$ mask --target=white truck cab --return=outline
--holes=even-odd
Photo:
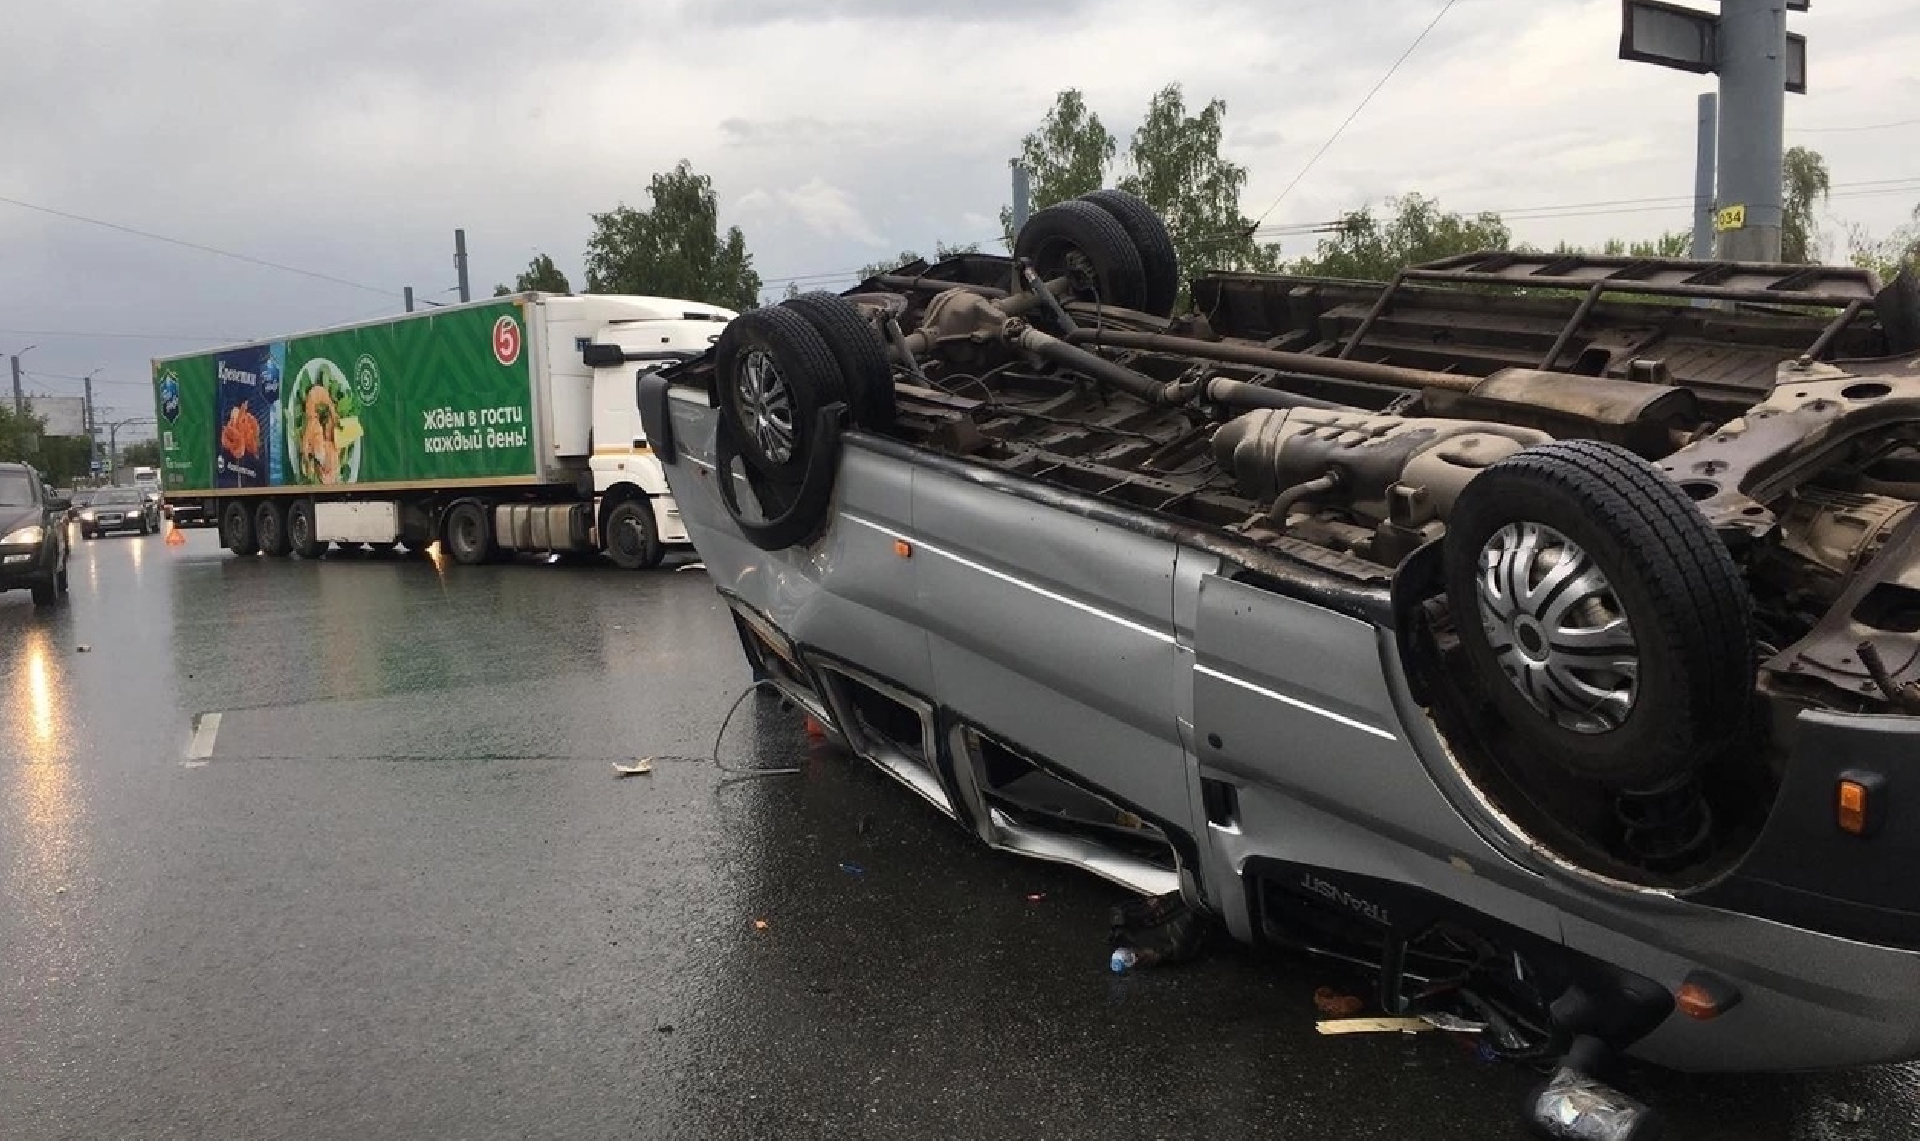
[[[735,312],[720,307],[677,299],[627,296],[604,297],[542,297],[547,314],[548,351],[555,406],[553,449],[557,455],[587,455],[604,548],[618,560],[623,553],[611,534],[621,524],[615,510],[627,502],[643,502],[651,517],[656,543],[666,547],[690,542],[660,465],[647,440],[638,410],[638,378],[643,372],[701,355],[711,347]],[[568,415],[569,375],[585,378],[586,417]],[[583,423],[588,428],[584,440],[577,431]]]

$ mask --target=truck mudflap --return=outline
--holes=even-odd
[[[1920,839],[1920,774],[1910,771],[1920,751],[1920,720],[1905,716],[1859,715],[1807,709],[1795,721],[1788,763],[1775,803],[1758,839],[1732,873],[1687,897],[1695,902],[1862,942],[1909,950],[1920,950]]]

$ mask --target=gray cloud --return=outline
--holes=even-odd
[[[875,0],[571,0],[551,19],[506,0],[327,0],[72,0],[11,11],[0,55],[0,193],[393,290],[388,298],[0,205],[0,330],[259,336],[355,319],[394,309],[403,284],[440,298],[453,282],[450,230],[466,227],[483,292],[544,249],[576,278],[592,212],[644,201],[648,177],[684,157],[713,178],[726,220],[743,225],[760,271],[770,279],[856,267],[880,252],[994,238],[993,216],[1007,196],[1007,160],[1062,86],[1078,86],[1123,141],[1159,86],[1182,81],[1191,106],[1226,99],[1228,153],[1251,169],[1245,209],[1260,213],[1436,10],[1437,0],[1238,0],[1180,8],[1151,0],[980,0],[950,7]],[[1270,220],[1311,222],[1406,189],[1429,190],[1459,209],[1689,194],[1694,77],[1615,60],[1615,0],[1552,0],[1537,4],[1460,3]],[[1920,39],[1898,0],[1857,0],[1795,17],[1812,42],[1814,93],[1790,105],[1790,126],[1882,122],[1920,101]],[[43,374],[101,373],[104,398],[139,409],[148,356],[191,348],[192,341],[0,334],[0,355],[38,340],[25,364]],[[1919,132],[1805,136],[1829,155],[1836,183],[1896,177]],[[1649,232],[1684,224],[1684,212],[1528,222],[1521,236],[1540,242]],[[1836,201],[1836,212],[1889,229],[1918,195]],[[50,375],[48,392],[78,390]]]

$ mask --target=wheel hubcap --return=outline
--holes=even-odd
[[[1539,524],[1523,522],[1506,525],[1487,540],[1480,553],[1476,588],[1479,617],[1497,662],[1530,706],[1562,727],[1585,735],[1616,730],[1629,716],[1637,696],[1639,663],[1637,645],[1621,604],[1605,574],[1582,548],[1554,529]]]
[[[791,460],[794,452],[795,422],[791,390],[770,354],[756,351],[748,355],[743,363],[737,389],[741,417],[754,438],[758,450],[771,462],[784,464]]]

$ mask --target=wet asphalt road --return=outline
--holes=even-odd
[[[652,775],[616,781],[610,764],[644,754],[703,755],[748,673],[705,575],[523,565],[476,569],[370,557],[310,563],[231,559],[203,531],[175,549],[154,538],[75,543],[72,603],[38,614],[22,592],[0,598],[0,1138],[1010,1137],[1065,1138],[1521,1138],[1517,1109],[1536,1074],[1480,1061],[1440,1036],[1319,1038],[1312,1030],[1314,987],[1357,985],[1324,965],[1224,950],[1193,967],[1116,978],[1104,970],[1105,913],[1120,893],[1076,872],[986,852],[877,772],[806,740],[794,715],[755,697],[742,706],[721,751],[731,765],[801,765],[800,776],[734,780],[705,760],[660,761]],[[1641,1070],[1628,1083],[1671,1115],[1678,1138],[1893,1138],[1920,1134],[1920,1078],[1909,1068],[1822,1077],[1694,1078]],[[210,759],[188,760],[195,717],[220,713]]]

